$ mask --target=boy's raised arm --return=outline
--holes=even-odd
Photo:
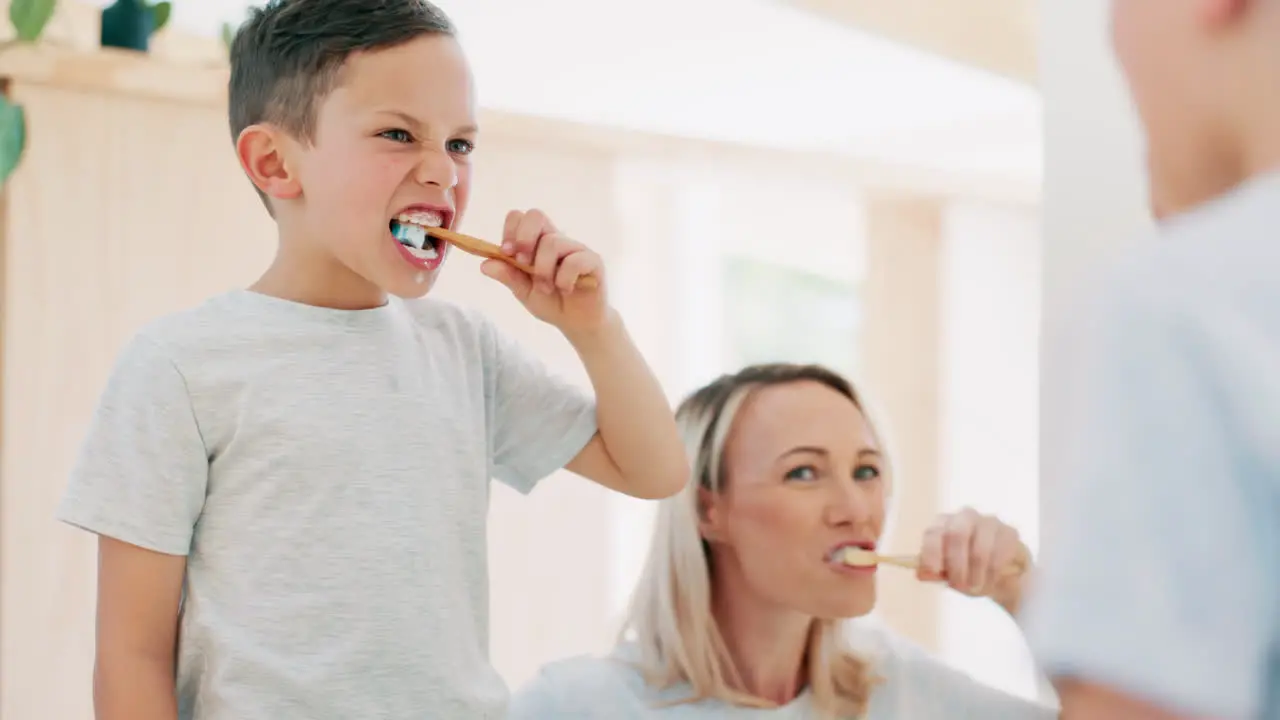
[[[645,499],[660,499],[674,494],[684,487],[689,472],[687,457],[664,392],[619,319],[614,320],[591,334],[568,336],[584,365],[596,393],[598,432],[581,452],[565,468],[623,494]]]
[[[533,210],[509,212],[504,228],[503,250],[533,272],[522,271],[498,260],[488,260],[481,266],[484,273],[505,285],[533,316],[558,328],[574,348],[583,363],[595,392],[597,432],[564,467],[613,490],[638,498],[655,499],[671,496],[684,487],[689,472],[687,455],[665,393],[616,312],[608,303],[602,257],[582,244],[560,234],[545,213]],[[579,281],[586,276],[597,280],[594,286],[578,287]]]

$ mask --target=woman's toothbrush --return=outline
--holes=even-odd
[[[838,560],[847,565],[858,567],[868,567],[880,564],[889,564],[907,569],[916,570],[919,566],[919,560],[918,556],[898,555],[881,555],[863,548],[853,547],[846,547],[840,553]]]
[[[918,556],[908,555],[881,555],[863,548],[853,547],[846,547],[840,553],[837,559],[844,564],[856,567],[868,567],[880,564],[887,564],[911,570],[919,570],[920,560]],[[1026,568],[1020,563],[1014,563],[1002,571],[1001,575],[1015,575],[1022,574]]]

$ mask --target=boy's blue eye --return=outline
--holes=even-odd
[[[412,135],[406,131],[401,129],[394,129],[381,132],[380,136],[398,143],[409,143],[413,141]]]
[[[467,155],[474,151],[475,147],[475,143],[469,140],[463,139],[455,139],[449,141],[448,146],[449,152],[454,154]]]
[[[881,474],[878,468],[872,465],[861,465],[855,469],[853,476],[856,481],[867,481],[879,478]]]

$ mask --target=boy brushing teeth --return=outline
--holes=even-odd
[[[507,286],[532,315],[557,327],[575,348],[592,382],[594,396],[554,376],[483,317],[427,296],[449,253],[425,228],[457,226],[467,207],[477,130],[471,74],[447,16],[424,0],[274,0],[252,13],[231,46],[230,123],[240,164],[278,226],[277,256],[255,284],[147,325],[122,350],[84,442],[58,516],[98,535],[100,560],[94,690],[98,720],[309,720],[503,717],[508,689],[488,662],[486,531],[490,477],[525,492],[560,467],[637,498],[666,497],[684,485],[687,462],[666,398],[608,300],[600,255],[561,234],[544,213],[512,211],[506,219],[503,248],[532,265],[532,275],[493,260],[482,271]],[[573,289],[583,274],[598,277],[594,290]]]
[[[448,209],[423,206],[414,206],[401,211],[391,222],[389,226],[393,236],[403,247],[410,261],[421,265],[426,269],[434,269],[442,263],[448,246],[426,233],[429,228],[445,227],[444,214]]]

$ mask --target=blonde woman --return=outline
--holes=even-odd
[[[987,688],[885,633],[843,623],[871,611],[876,599],[876,571],[849,568],[832,560],[843,546],[873,547],[882,533],[891,486],[890,464],[879,436],[850,382],[819,366],[778,365],[755,366],[717,380],[686,399],[676,413],[693,467],[689,488],[660,503],[651,551],[631,605],[622,640],[610,658],[575,658],[551,664],[511,699],[512,720],[546,720],[571,718],[697,720],[707,718],[921,720],[1039,720],[1059,717],[1057,712]],[[1028,567],[1028,552],[1012,528],[967,510],[941,518],[923,537],[921,580],[940,580],[968,595],[990,597],[1013,615],[1021,602],[1025,573],[1008,574],[1007,567]]]

